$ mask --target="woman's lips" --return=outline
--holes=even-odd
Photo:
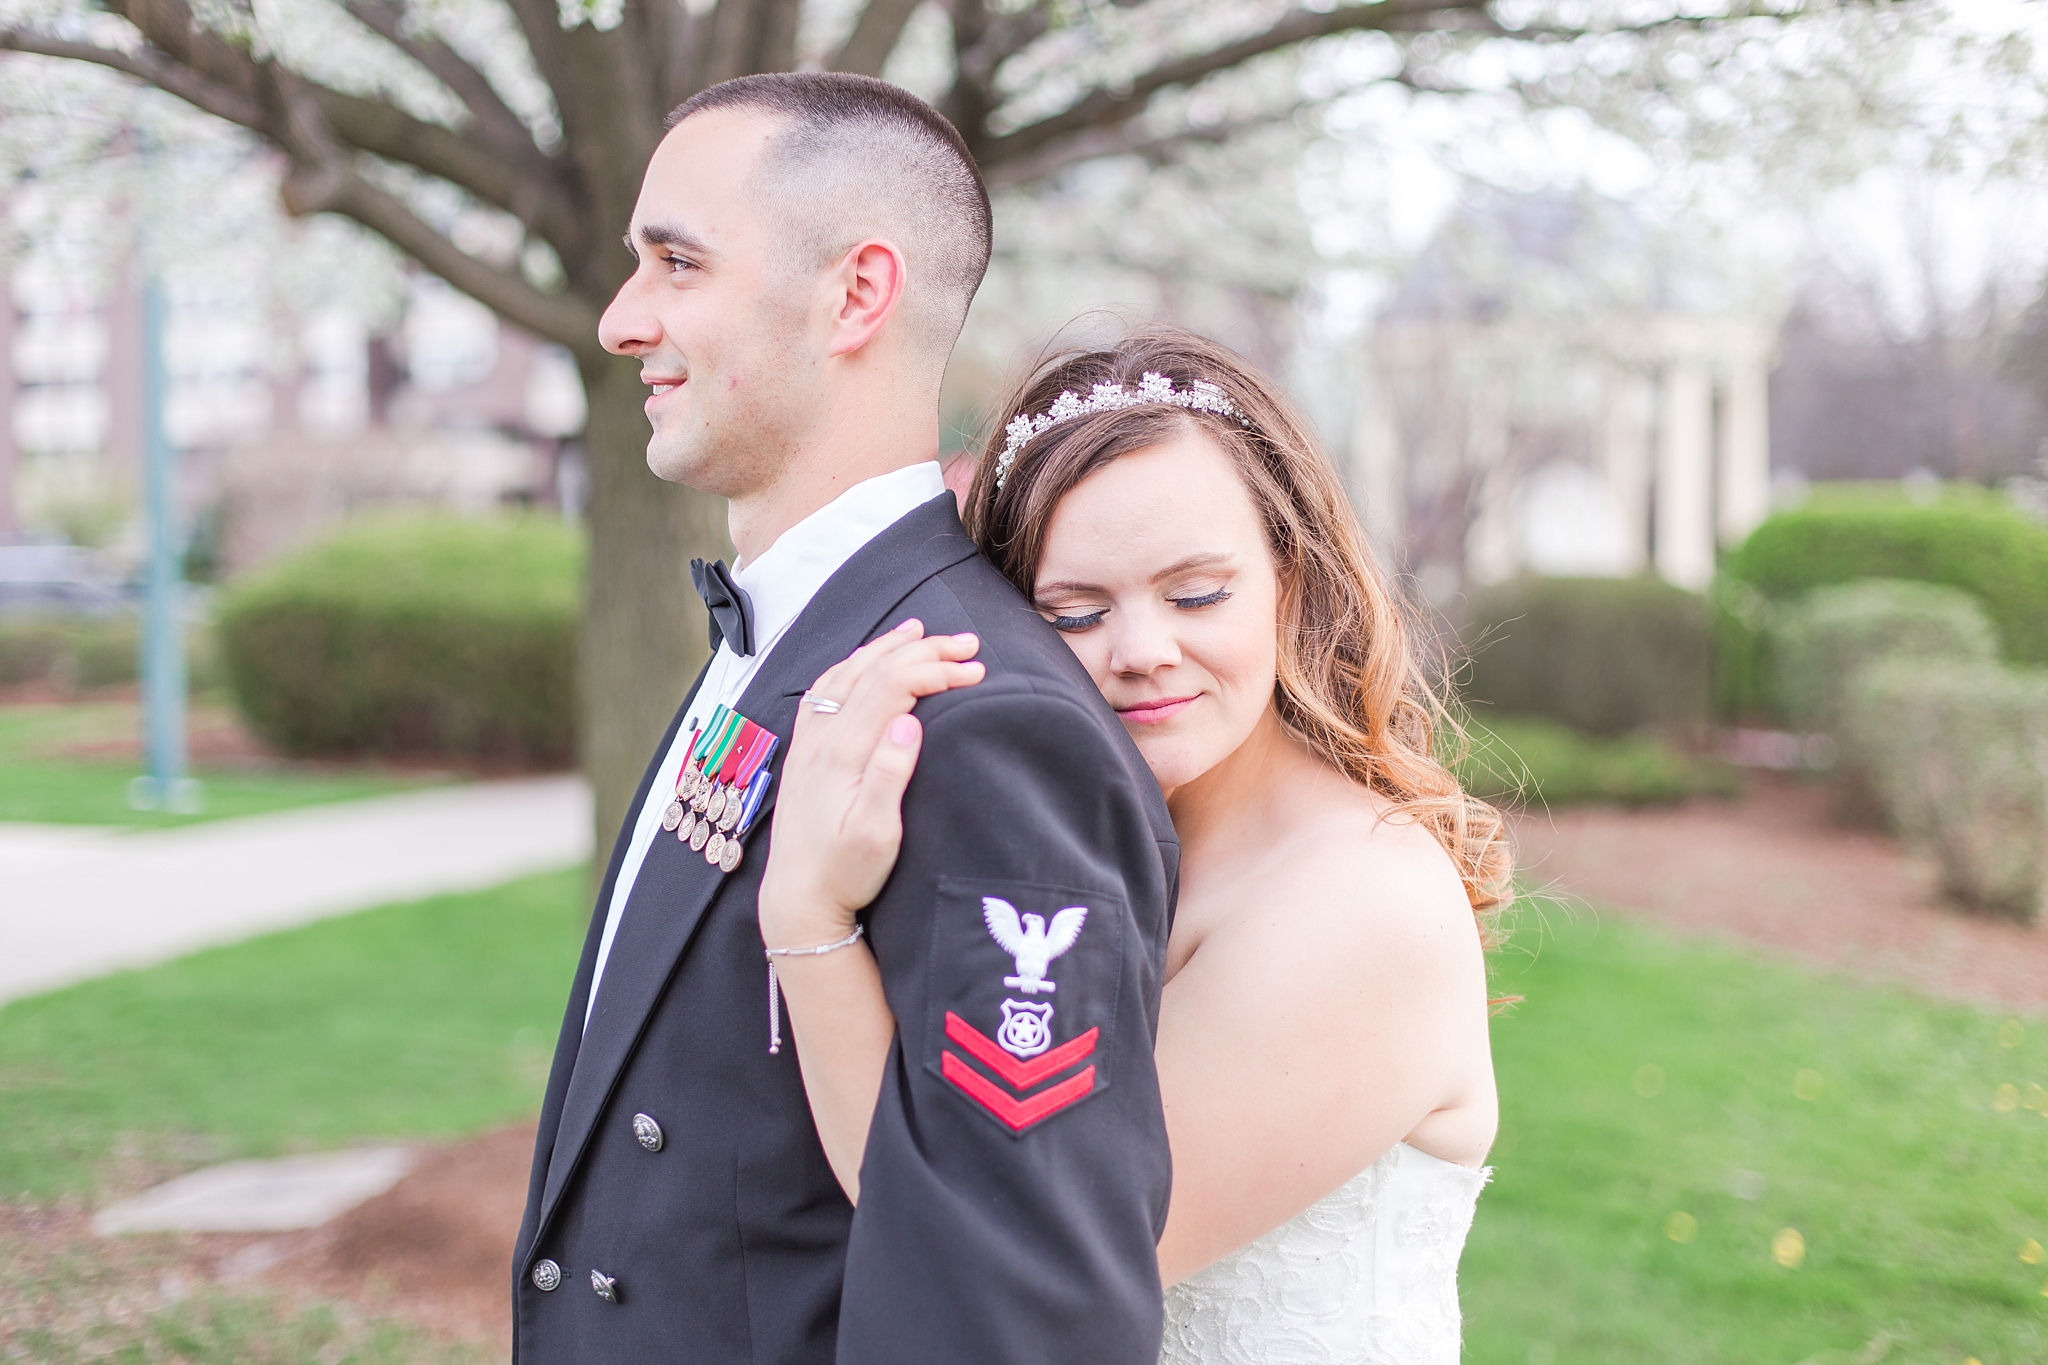
[[[1182,712],[1196,700],[1197,696],[1191,695],[1186,697],[1160,699],[1139,703],[1129,707],[1117,708],[1120,718],[1127,722],[1137,724],[1149,724],[1163,722]]]

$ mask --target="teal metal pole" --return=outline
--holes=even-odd
[[[176,503],[176,459],[164,423],[167,383],[164,349],[166,303],[160,283],[152,275],[143,286],[142,320],[144,455],[149,541],[142,666],[149,771],[135,804],[183,810],[197,807],[197,785],[186,782],[186,677],[182,621],[184,589]]]

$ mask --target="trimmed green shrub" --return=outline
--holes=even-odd
[[[2006,499],[1979,489],[1953,488],[1925,506],[1908,501],[1894,484],[1871,488],[1822,486],[1807,504],[1769,517],[1728,559],[1724,571],[1778,601],[1817,587],[1870,578],[1908,579],[1951,586],[1976,596],[1996,628],[2008,662],[2048,664],[2048,529],[2014,508]]]
[[[237,703],[251,726],[270,743],[290,754],[410,754],[535,765],[565,764],[573,754],[575,649],[582,554],[579,538],[556,521],[538,516],[488,520],[411,515],[362,521],[229,591],[219,614],[221,654]]]
[[[0,620],[0,686],[10,686],[51,679],[68,651],[68,641],[63,626],[55,621],[39,618]]]
[[[1633,805],[1669,803],[1700,795],[1733,796],[1740,793],[1740,774],[1732,767],[1691,757],[1648,735],[1604,739],[1588,737],[1559,724],[1538,720],[1497,720],[1469,726],[1471,749],[1454,764],[1461,784],[1475,796],[1511,807],[1532,805],[1557,806],[1591,803]]]
[[[1857,672],[1878,660],[1892,656],[1994,662],[1998,655],[1996,631],[1977,600],[1966,592],[1923,582],[1875,579],[1816,589],[1775,614],[1769,629],[1778,696],[1787,716],[1799,727],[1840,736],[1843,705]]]
[[[1767,629],[1772,610],[1771,602],[1752,585],[1724,574],[1716,577],[1708,595],[1712,617],[1712,710],[1716,718],[1725,721],[1772,716],[1778,711],[1775,690],[1771,682]]]
[[[1984,662],[1893,659],[1862,670],[1848,696],[1847,724],[1871,764],[1874,781],[1899,825],[1931,845],[1940,860],[1943,892],[1963,904],[2030,923],[2040,916],[2048,892],[2048,670],[2017,670]]]
[[[1817,589],[1773,612],[1768,637],[1781,709],[1798,728],[1826,733],[1836,741],[1844,816],[1858,821],[1907,828],[1900,810],[1882,793],[1867,729],[1847,724],[1846,701],[1862,672],[1884,661],[1898,659],[1994,664],[1998,655],[1995,632],[1974,596],[1959,590],[1922,582],[1877,579]]]
[[[1488,706],[1490,715],[1548,718],[1589,734],[1616,735],[1654,724],[1700,724],[1706,720],[1712,628],[1705,599],[1652,578],[1566,578],[1524,577],[1474,594],[1464,640],[1471,657],[1463,692],[1467,702]]]
[[[41,681],[71,692],[138,682],[140,670],[141,624],[136,615],[124,613],[112,616],[72,618],[38,617],[0,622],[0,686]],[[187,626],[185,648],[188,689],[199,692],[219,683],[219,670],[212,630],[202,623]]]

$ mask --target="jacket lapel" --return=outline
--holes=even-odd
[[[569,1080],[542,1196],[536,1238],[544,1231],[563,1190],[576,1169],[603,1107],[699,926],[730,878],[697,856],[655,856],[662,846],[658,836],[631,891]],[[748,863],[766,856],[769,812],[777,792],[799,695],[818,675],[860,646],[907,596],[932,575],[976,553],[959,521],[954,495],[949,491],[911,511],[863,547],[822,587],[764,661],[740,700],[739,712],[785,738],[772,766],[778,775],[749,842]],[[587,996],[587,984],[570,1003],[573,1016]]]

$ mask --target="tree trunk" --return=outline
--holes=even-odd
[[[609,357],[583,367],[589,414],[583,442],[589,477],[588,521],[591,538],[579,651],[580,738],[583,768],[593,787],[598,876],[655,745],[708,655],[705,612],[690,583],[687,560],[694,554],[722,554],[727,543],[723,499],[661,481],[647,468],[644,454],[650,430],[642,408],[646,395],[636,359]]]

